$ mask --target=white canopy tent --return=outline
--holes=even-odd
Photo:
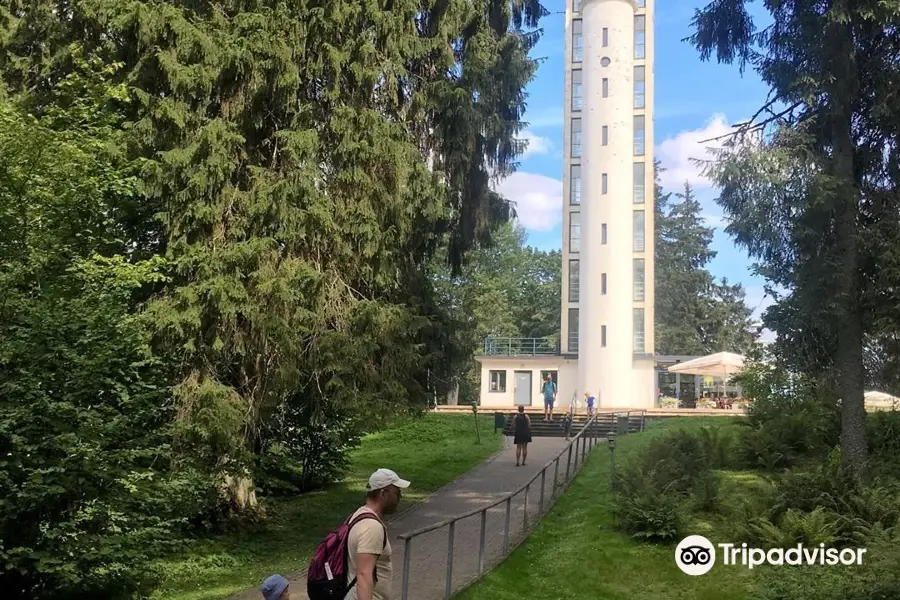
[[[740,373],[744,368],[744,359],[742,355],[726,352],[720,352],[709,356],[701,357],[667,367],[667,372],[691,375],[719,377],[726,379],[733,375]]]
[[[900,398],[891,395],[884,392],[876,391],[868,391],[864,393],[864,402],[866,410],[896,410],[900,409]]]
[[[699,376],[722,378],[723,389],[730,377],[741,372],[744,367],[744,359],[742,355],[726,352],[720,352],[673,365],[667,368],[667,372]]]

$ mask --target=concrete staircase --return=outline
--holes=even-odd
[[[629,415],[612,413],[602,413],[598,414],[591,433],[604,438],[613,431],[619,434],[640,432],[645,420],[639,412],[633,412]],[[535,413],[527,411],[531,420],[531,427],[532,437],[565,437],[564,422],[565,413],[555,414],[552,422],[545,422],[543,413]],[[585,427],[589,419],[586,414],[575,414],[570,431],[570,436],[574,437]],[[504,435],[513,437],[515,426],[514,420],[516,412],[505,413],[506,419],[504,430]]]

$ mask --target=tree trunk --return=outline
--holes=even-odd
[[[225,475],[223,488],[228,498],[237,512],[242,513],[253,512],[257,511],[259,505],[255,492],[255,487],[252,479],[249,474],[239,476]]]
[[[838,317],[836,327],[838,347],[835,358],[837,385],[841,400],[841,446],[844,465],[857,480],[863,476],[867,457],[865,408],[864,404],[863,331],[860,303],[859,250],[857,223],[860,195],[855,176],[855,153],[852,124],[854,100],[858,93],[858,77],[851,19],[841,22],[833,21],[830,26],[829,45],[832,49],[829,66],[834,78],[831,85],[829,114],[832,157],[832,173],[835,183],[833,198],[837,260],[837,290]],[[847,14],[846,0],[836,0],[833,8]]]

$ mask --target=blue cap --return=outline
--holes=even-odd
[[[282,576],[277,574],[269,577],[264,581],[260,589],[265,600],[278,600],[287,588],[289,584],[288,580]]]

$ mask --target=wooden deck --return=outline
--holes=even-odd
[[[693,409],[687,408],[682,409],[654,408],[644,409],[623,407],[621,408],[603,408],[594,410],[598,414],[637,412],[644,411],[647,417],[670,417],[683,416],[708,417],[712,416],[724,417],[747,416],[743,409],[715,409],[697,408]],[[471,413],[472,409],[470,405],[440,405],[436,407],[436,412],[455,413]],[[515,407],[487,407],[479,406],[477,411],[481,414],[491,414],[496,412],[507,413],[517,412]],[[545,412],[541,406],[525,407],[525,412],[530,415],[541,415]],[[568,406],[554,408],[554,414],[561,415],[568,411]],[[585,414],[584,408],[579,406],[577,412],[581,414]]]

